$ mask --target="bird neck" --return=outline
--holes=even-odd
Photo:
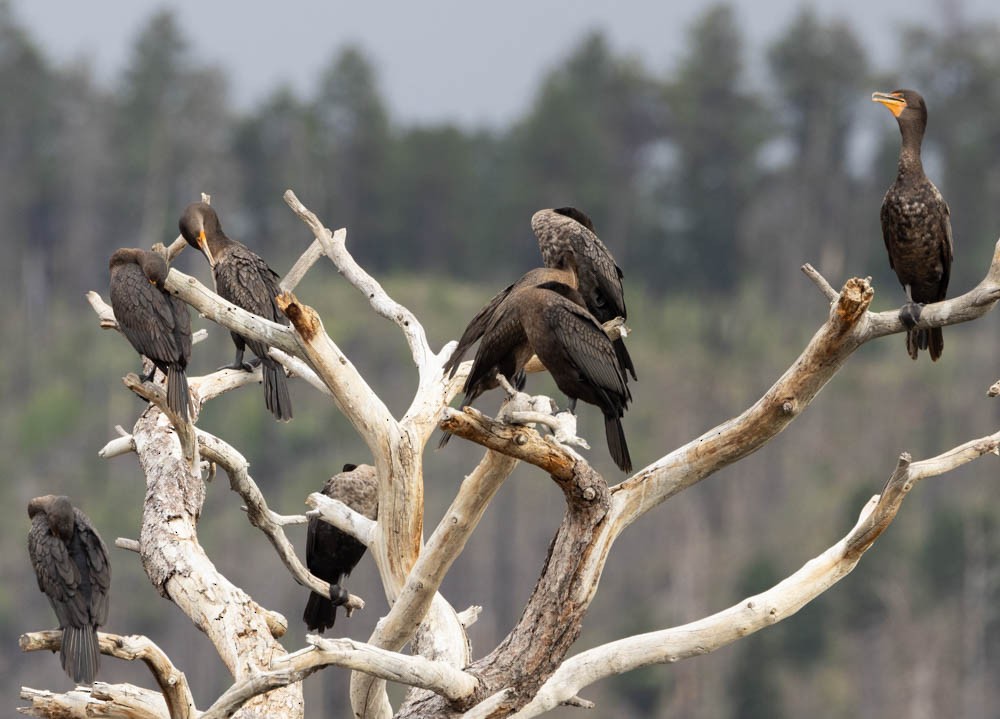
[[[923,170],[921,156],[921,149],[923,134],[922,129],[912,124],[905,124],[900,126],[902,137],[902,142],[898,166],[898,177],[903,178],[923,175]]]

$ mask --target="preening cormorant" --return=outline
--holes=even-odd
[[[938,360],[943,350],[942,328],[911,330],[919,319],[922,304],[938,302],[945,299],[953,256],[953,243],[949,208],[938,189],[925,175],[921,160],[921,146],[927,122],[927,109],[923,99],[917,91],[902,89],[890,93],[874,92],[871,99],[888,108],[896,118],[902,138],[897,177],[886,193],[882,203],[880,216],[883,235],[890,262],[907,294],[908,302],[900,312],[900,318],[908,328],[906,342],[909,355],[916,360],[919,349],[928,349],[932,360]]]
[[[550,373],[561,391],[568,396],[573,409],[577,399],[599,406],[604,416],[608,448],[617,466],[624,471],[631,472],[631,461],[621,422],[624,411],[631,399],[625,373],[612,342],[605,333],[601,324],[587,309],[580,293],[571,286],[558,281],[546,280],[537,284],[527,283],[514,287],[498,306],[484,332],[465,387],[466,401],[485,390],[498,372],[509,378],[522,371],[526,363],[534,353]]]
[[[309,630],[322,632],[334,625],[337,607],[347,600],[348,594],[341,584],[359,562],[366,550],[365,545],[332,525],[318,518],[311,518],[307,528],[306,559],[309,572],[330,583],[333,600],[311,592],[302,617]],[[378,511],[378,485],[374,466],[345,464],[342,473],[335,475],[325,483],[322,493],[343,503],[372,520],[376,520]]]
[[[27,507],[31,525],[28,536],[28,550],[40,590],[46,594],[63,631],[60,655],[62,667],[76,683],[93,684],[99,666],[99,650],[97,627],[106,623],[111,572],[105,545],[85,514],[72,506],[69,497],[47,495],[32,499]]]
[[[155,367],[142,377],[143,382],[151,379],[157,368],[167,376],[167,403],[185,422],[188,417],[188,386],[185,372],[191,352],[191,337],[190,316],[186,304],[162,288],[168,272],[167,262],[157,253],[135,248],[121,248],[114,252],[109,260],[110,278],[110,300],[120,329],[136,351],[150,359]]]
[[[288,325],[289,321],[279,309],[275,299],[281,291],[278,285],[279,276],[266,263],[263,259],[240,242],[230,239],[223,231],[217,214],[211,206],[202,201],[188,205],[179,221],[181,234],[189,244],[202,252],[212,267],[217,293],[225,299],[248,311],[279,324]],[[245,347],[249,347],[262,363],[265,404],[275,418],[282,421],[292,419],[292,410],[284,368],[268,355],[268,344],[230,332],[236,348],[235,360],[230,368],[252,371],[252,365],[243,361]]]
[[[544,209],[535,213],[531,220],[532,229],[537,237],[544,264],[548,267],[560,267],[566,264],[565,255],[572,255],[578,278],[578,288],[590,313],[602,324],[618,317],[627,318],[622,281],[623,274],[609,250],[597,236],[591,218],[577,208],[564,207],[555,209]],[[614,346],[620,365],[636,380],[637,375],[623,339],[614,340]]]

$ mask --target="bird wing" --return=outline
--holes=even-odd
[[[456,347],[444,366],[444,372],[449,376],[453,376],[464,356],[475,342],[481,338],[497,309],[509,295],[516,283],[514,283],[495,295],[471,320],[460,338]]]
[[[85,551],[86,562],[88,567],[91,588],[90,609],[91,620],[97,625],[103,625],[107,622],[111,576],[111,569],[106,546],[86,515],[81,510],[74,508],[75,515],[76,531]]]
[[[623,370],[619,363],[612,343],[596,320],[589,312],[569,301],[548,303],[544,311],[545,327],[557,339],[565,360],[576,369],[587,383],[609,395],[620,398],[610,404],[625,405],[630,398]],[[549,366],[544,357],[540,357],[543,363]]]
[[[942,204],[944,211],[942,218],[942,233],[945,239],[940,248],[940,255],[943,271],[939,288],[939,301],[945,299],[950,277],[950,272],[953,259],[953,237],[952,228],[950,220],[950,208],[946,202],[942,199]]]
[[[591,313],[602,323],[619,316],[627,318],[622,281],[623,273],[614,260],[610,252],[597,236],[581,227],[579,231],[572,234],[571,239],[577,259],[577,269],[581,292]]]
[[[495,386],[495,374],[500,373],[512,381],[513,375],[521,369],[518,365],[518,349],[527,342],[518,314],[508,303],[499,306],[482,336],[473,365],[466,383],[464,404],[467,404],[484,391]]]
[[[278,285],[279,277],[260,256],[241,244],[236,244],[222,261],[217,262],[215,269],[215,276],[218,292],[221,296],[237,305],[266,319],[282,324],[288,324],[288,320],[277,306],[275,299],[281,291]]]
[[[79,571],[63,541],[49,531],[47,515],[43,512],[34,517],[29,534],[29,553],[39,587],[47,596],[55,612],[60,627],[79,627],[89,625],[89,613],[85,598],[81,590],[81,579]]]
[[[895,239],[893,235],[892,228],[891,211],[889,206],[890,202],[890,194],[893,188],[890,188],[883,200],[880,211],[880,220],[885,248],[889,259],[890,269],[895,269],[893,258],[893,247]]]
[[[110,288],[111,301],[119,327],[136,350],[147,357],[163,362],[177,361],[183,357],[175,333],[177,323],[172,304],[173,299],[147,280],[138,265],[128,264],[118,268]]]

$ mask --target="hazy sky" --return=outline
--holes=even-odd
[[[135,0],[97,0],[83,4],[61,0],[13,0],[14,13],[53,58],[61,62],[91,61],[102,80],[116,80],[138,30],[157,8],[173,8],[197,60],[221,65],[229,77],[232,96],[241,107],[255,103],[280,83],[289,83],[302,92],[311,92],[316,73],[344,43],[359,43],[378,69],[381,89],[394,118],[405,122],[454,120],[467,124],[501,125],[526,109],[544,71],[560,61],[587,30],[603,29],[616,52],[637,54],[652,71],[670,68],[683,51],[684,32],[708,3],[691,0],[600,2],[596,0],[507,0],[488,4],[465,0],[419,0],[415,2],[316,2],[289,0],[267,3],[186,0],[158,3]],[[849,20],[882,66],[896,55],[896,31],[903,19],[936,23],[959,15],[968,20],[1000,20],[1000,4],[995,0],[844,0],[816,5],[821,16],[839,15]],[[733,0],[753,57],[787,25],[803,0]]]

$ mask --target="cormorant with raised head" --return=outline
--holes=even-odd
[[[306,558],[309,572],[331,584],[331,599],[315,593],[310,594],[302,617],[308,629],[321,632],[335,624],[336,608],[347,600],[348,594],[341,584],[358,563],[366,551],[366,546],[356,539],[327,522],[317,518],[310,518],[307,529]],[[378,512],[378,485],[374,466],[345,464],[341,473],[334,476],[325,483],[322,493],[343,503],[372,520],[376,520]]]
[[[884,196],[880,216],[883,235],[891,266],[907,293],[908,303],[900,310],[900,319],[908,329],[906,343],[909,355],[916,360],[919,349],[928,349],[932,360],[938,360],[943,350],[943,337],[941,328],[914,330],[923,304],[945,300],[953,257],[953,242],[949,208],[938,189],[925,175],[921,160],[921,146],[927,123],[927,109],[923,99],[917,91],[903,89],[888,93],[874,92],[871,99],[888,108],[896,118],[902,138],[897,177]]]
[[[220,221],[214,209],[205,202],[197,202],[187,206],[179,222],[180,232],[188,243],[203,253],[211,265],[218,295],[248,311],[279,324],[288,325],[289,321],[279,309],[275,299],[281,291],[278,285],[279,277],[262,258],[241,243],[230,238],[223,232]],[[254,367],[243,359],[245,348],[249,347],[263,365],[263,381],[266,406],[277,420],[291,420],[292,410],[284,368],[268,355],[268,344],[230,332],[236,348],[235,360],[230,368],[251,371]]]
[[[110,277],[110,300],[119,327],[136,351],[150,359],[154,366],[142,381],[151,379],[157,368],[167,376],[167,405],[184,420],[188,419],[188,386],[185,372],[192,348],[190,317],[186,304],[165,290],[163,284],[169,271],[166,261],[160,254],[136,248],[120,248],[113,253],[109,261]]]
[[[498,372],[509,378],[521,372],[532,355],[536,355],[552,376],[560,390],[569,397],[572,411],[578,398],[599,407],[604,415],[607,443],[612,457],[619,468],[626,472],[631,471],[632,465],[621,422],[624,411],[631,398],[625,375],[614,346],[600,323],[586,308],[584,299],[576,289],[562,282],[547,280],[537,284],[527,283],[515,287],[498,306],[484,332],[466,384],[466,401],[488,388]]]
[[[538,241],[544,264],[548,267],[560,267],[566,264],[564,257],[572,254],[578,279],[578,288],[590,313],[602,324],[618,317],[627,318],[622,281],[623,274],[609,250],[597,236],[591,218],[577,208],[564,207],[553,209],[542,209],[532,216],[531,225]],[[614,340],[614,346],[620,365],[636,380],[637,374],[623,339]]]
[[[85,514],[73,506],[67,496],[46,495],[32,499],[27,506],[31,524],[28,536],[28,550],[40,590],[46,594],[63,632],[60,654],[61,666],[76,683],[93,684],[99,666],[99,648],[97,628],[107,622],[111,570],[105,545]]]

